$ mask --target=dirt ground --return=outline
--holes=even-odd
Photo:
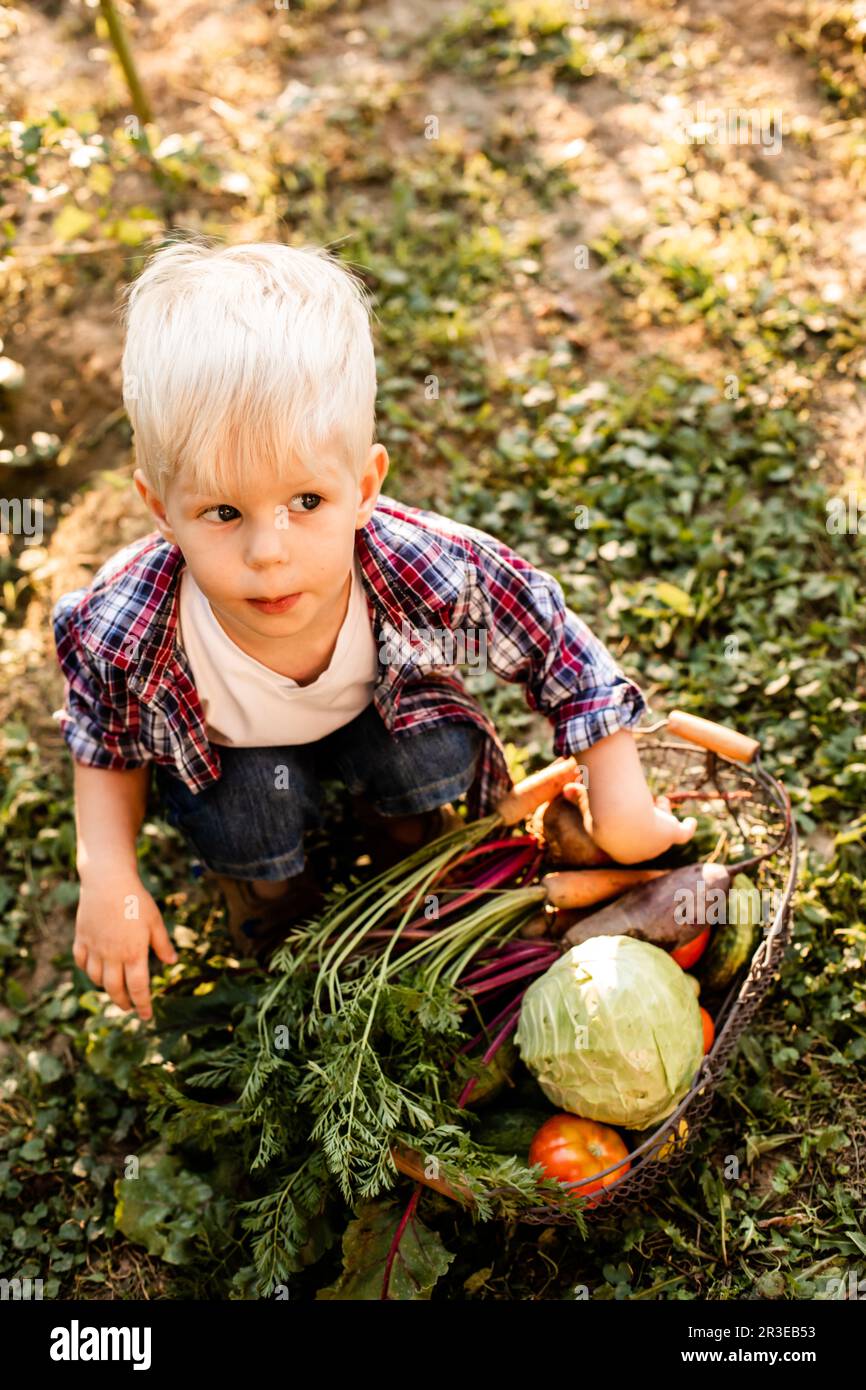
[[[809,270],[816,283],[840,275],[849,295],[863,295],[866,208],[834,154],[838,128],[803,57],[785,46],[785,36],[804,21],[804,7],[796,3],[757,8],[740,0],[656,5],[636,0],[628,14],[649,28],[660,23],[678,34],[673,63],[630,68],[628,87],[602,75],[564,95],[543,69],[487,89],[458,72],[425,74],[417,61],[431,32],[462,6],[451,2],[428,13],[400,0],[333,13],[290,45],[286,12],[247,2],[215,7],[182,0],[178,3],[127,6],[127,19],[146,90],[162,132],[199,133],[208,142],[252,153],[261,130],[278,128],[293,147],[316,133],[328,111],[358,90],[408,89],[412,101],[389,119],[388,136],[395,149],[420,141],[424,113],[435,112],[456,142],[468,150],[482,145],[505,115],[517,122],[544,161],[578,164],[582,177],[580,202],[537,212],[543,229],[543,273],[530,283],[517,282],[493,305],[483,333],[490,357],[501,370],[544,343],[545,313],[552,304],[578,321],[588,375],[628,377],[652,353],[667,352],[700,372],[724,370],[724,352],[702,342],[701,323],[661,328],[646,324],[630,355],[609,328],[610,289],[604,267],[588,270],[575,282],[573,245],[590,242],[611,219],[640,227],[650,206],[671,190],[654,157],[674,114],[702,102],[778,110],[785,129],[819,132],[821,150],[790,137],[779,153],[743,170],[742,196],[773,205],[780,199],[814,228],[817,254]],[[93,286],[73,287],[51,253],[49,201],[29,206],[25,232],[2,273],[12,313],[4,349],[27,368],[27,388],[7,425],[13,444],[40,428],[61,436],[65,486],[71,491],[97,471],[122,466],[129,456],[118,423],[122,340],[113,290],[97,273]],[[93,105],[122,122],[128,99],[106,43],[95,38],[92,8],[42,3],[17,12],[2,42],[2,74],[12,115],[23,121],[48,109],[75,110]],[[865,409],[861,382],[823,384],[812,406],[825,420],[827,465],[845,476],[862,468],[859,444]],[[593,21],[600,27],[620,13],[618,5],[593,4]],[[279,234],[275,226],[244,226],[242,240]],[[108,527],[92,545],[98,554],[108,554],[116,539]],[[20,190],[8,206],[20,207]]]

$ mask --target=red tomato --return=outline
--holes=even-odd
[[[670,956],[685,970],[690,969],[702,955],[708,943],[710,936],[710,927],[706,927],[701,933],[690,941],[672,951]]]
[[[700,1010],[703,1028],[704,1048],[704,1053],[707,1054],[711,1049],[714,1041],[715,1033],[714,1022],[711,1016],[705,1008],[701,1006]]]
[[[566,1182],[576,1182],[588,1178],[624,1158],[629,1151],[620,1135],[611,1127],[567,1113],[561,1113],[548,1119],[535,1134],[529,1152],[529,1164],[539,1163],[546,1177]],[[575,1191],[573,1195],[582,1199],[588,1194],[618,1181],[630,1167],[629,1161],[616,1170]],[[591,1201],[585,1204],[591,1208],[599,1203]]]

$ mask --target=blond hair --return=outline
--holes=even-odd
[[[124,403],[134,430],[137,464],[159,498],[181,468],[194,491],[210,494],[234,490],[254,470],[266,464],[280,472],[297,464],[314,474],[326,448],[336,448],[358,476],[374,439],[376,371],[369,316],[371,300],[361,280],[326,249],[261,243],[220,246],[199,238],[170,243],[153,255],[137,279],[121,293],[121,315],[127,331],[122,363]]]

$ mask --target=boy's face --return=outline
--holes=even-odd
[[[296,637],[299,648],[315,649],[346,595],[354,553],[355,531],[369,521],[388,467],[387,451],[379,444],[373,446],[359,478],[338,453],[324,453],[314,475],[296,466],[282,478],[264,468],[231,495],[195,493],[181,473],[171,481],[163,503],[148,486],[140,470],[134,472],[136,488],[152,512],[162,536],[180,547],[190,571],[226,631],[242,645]]]

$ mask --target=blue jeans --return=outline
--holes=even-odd
[[[372,702],[358,717],[318,741],[300,745],[241,748],[220,745],[221,777],[206,789],[194,794],[177,775],[162,765],[156,765],[157,791],[170,823],[180,830],[197,857],[215,873],[238,879],[282,880],[300,873],[305,868],[304,830],[323,826],[321,777],[342,780],[351,794],[362,797],[384,816],[405,816],[430,810],[463,795],[472,784],[484,736],[478,727],[468,722],[447,721],[396,736],[390,735]]]

